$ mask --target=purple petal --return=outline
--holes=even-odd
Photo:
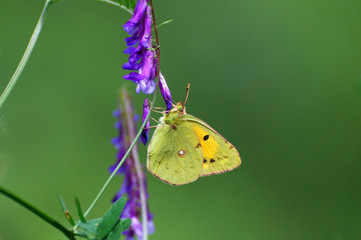
[[[138,237],[138,239],[142,239],[142,234],[143,234],[142,230],[142,226],[138,218],[134,216],[132,217],[131,218],[131,222],[132,220],[131,227],[132,229]]]
[[[126,45],[129,47],[136,45],[139,40],[139,36],[133,35],[133,36],[125,38],[124,40],[126,41]]]
[[[121,140],[119,136],[116,137],[115,137],[111,140],[111,144],[115,146],[115,148],[119,149],[121,146]]]
[[[146,94],[151,94],[155,91],[156,87],[156,83],[152,80],[150,81],[148,81],[146,88],[144,92]]]
[[[144,59],[144,63],[143,67],[139,70],[139,73],[144,76],[145,76],[146,79],[148,79],[151,73],[151,71],[153,67],[154,63],[153,58],[154,60],[154,53],[149,50],[146,50],[144,53],[143,57]]]
[[[155,226],[153,221],[152,220],[148,220],[148,234],[153,234],[155,231]]]
[[[126,63],[122,66],[123,69],[128,70],[139,70],[142,66],[141,64],[134,62],[136,63],[128,63],[130,62]]]
[[[121,130],[122,129],[122,125],[121,122],[117,121],[119,122],[116,122],[114,128],[118,130]]]
[[[143,55],[145,49],[142,45],[138,45],[130,55],[128,60],[129,60],[130,63],[137,62],[138,62]]]
[[[168,110],[170,110],[172,107],[172,102],[171,93],[168,87],[165,79],[161,72],[160,71],[159,87],[162,95],[164,99]]]
[[[125,49],[124,52],[126,54],[130,54],[137,48],[133,47],[129,47]]]
[[[142,19],[142,18],[147,7],[148,1],[147,1],[142,0],[137,2],[133,15],[127,23],[123,25],[124,31],[131,35],[137,32],[139,28],[139,24]]]
[[[112,114],[113,116],[114,117],[119,118],[120,116],[120,111],[118,110],[114,110]]]
[[[135,72],[131,72],[131,73],[124,76],[123,77],[124,79],[133,81],[137,83],[140,81],[145,79],[145,77],[144,76],[140,74]]]
[[[140,39],[140,43],[146,48],[148,48],[151,42],[152,31],[151,26],[152,25],[151,10],[150,6],[148,6],[147,9],[145,16],[144,23],[144,31]]]

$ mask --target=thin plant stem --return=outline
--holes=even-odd
[[[141,134],[148,120],[150,119],[152,110],[153,110],[156,99],[157,98],[158,88],[156,88],[151,104],[150,110],[145,119],[129,148],[123,157],[105,183],[89,207],[84,214],[85,218],[87,216],[94,207],[100,198],[103,194],[105,190],[120,168],[124,162],[131,152],[140,137]],[[152,0],[150,0],[151,9],[152,11],[153,25],[156,38],[156,42],[158,47],[156,50],[157,70],[157,75],[156,73],[157,81],[156,85],[158,86],[159,84],[159,76],[160,56],[159,39],[158,32],[156,24],[154,11],[153,8],[153,4]],[[77,224],[74,228],[75,229],[77,228]]]
[[[143,235],[142,236],[143,240],[147,240],[148,238],[148,228],[147,205],[146,198],[145,181],[145,177],[143,173],[141,164],[140,163],[139,156],[136,144],[132,151],[133,158],[134,160],[136,173],[139,183],[139,194],[140,196],[141,210]],[[123,88],[122,93],[123,101],[125,108],[126,112],[127,124],[128,128],[129,136],[131,140],[135,139],[135,127],[133,117],[131,114],[132,112],[132,108],[131,104],[129,100],[129,95],[125,88]]]
[[[133,13],[133,11],[129,9],[125,6],[123,5],[119,5],[121,4],[108,0],[98,0],[96,1],[107,3],[121,8],[126,11],[132,15]]]
[[[149,112],[145,119],[132,143],[127,151],[124,156],[118,164],[117,166],[107,180],[89,207],[84,214],[85,218],[88,215],[100,198],[111,181],[122,165],[125,160],[129,155],[140,137],[141,134],[147,122],[150,118],[151,114],[151,110]],[[150,109],[153,109],[156,100],[157,94],[157,89],[156,89],[153,97],[152,104]],[[77,226],[76,224],[75,229]]]
[[[42,29],[48,9],[48,8],[53,2],[53,0],[46,0],[46,1],[39,19],[31,37],[26,49],[18,66],[5,89],[2,94],[0,98],[0,110],[3,105],[12,90],[26,65],[35,45]]]
[[[0,193],[1,193],[19,204],[33,213],[51,225],[59,230],[69,238],[67,239],[75,240],[74,234],[54,219],[48,215],[24,200],[19,197],[13,193],[1,186],[0,187]]]
[[[152,14],[153,24],[154,31],[156,38],[157,47],[155,51],[156,51],[157,69],[157,71],[156,75],[159,82],[160,63],[160,45],[158,31],[158,27],[157,29],[155,14],[153,5],[153,1],[152,0],[148,1],[150,2]]]

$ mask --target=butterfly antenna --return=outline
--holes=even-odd
[[[173,107],[174,108],[177,106],[171,102],[168,98],[165,99],[170,103],[171,103],[171,104]]]
[[[186,91],[186,95],[184,103],[185,106],[188,98],[190,86],[190,83],[188,83]]]

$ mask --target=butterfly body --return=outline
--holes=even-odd
[[[192,182],[196,180],[201,176],[217,174],[232,170],[241,164],[241,159],[238,152],[233,145],[226,140],[205,122],[191,115],[186,113],[183,103],[178,103],[175,107],[161,117],[158,125],[148,146],[147,167],[150,172],[164,182],[174,185],[180,185]]]

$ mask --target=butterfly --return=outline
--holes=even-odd
[[[191,115],[186,113],[186,109],[184,104],[180,102],[174,105],[171,110],[164,112],[148,146],[147,155],[147,168],[154,176],[167,183],[173,185],[182,185],[195,181],[200,177],[230,171],[240,166],[241,160],[239,153],[233,145],[224,138],[205,122]]]

